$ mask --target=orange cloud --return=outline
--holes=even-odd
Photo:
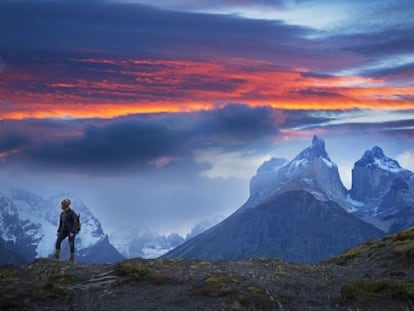
[[[356,108],[371,109],[414,109],[414,86],[389,86],[384,80],[361,77],[345,77],[341,76],[323,77],[307,75],[307,70],[303,68],[284,70],[263,62],[254,62],[247,60],[232,60],[224,62],[213,61],[207,62],[168,60],[128,59],[115,60],[98,58],[94,59],[72,59],[68,64],[53,65],[9,66],[7,71],[3,73],[0,82],[0,119],[45,118],[61,118],[65,117],[80,118],[110,118],[129,114],[142,113],[192,111],[211,109],[222,106],[230,102],[244,103],[253,106],[268,106],[284,109],[339,109],[343,110]],[[77,71],[78,66],[83,66],[81,71]]]

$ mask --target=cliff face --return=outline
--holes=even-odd
[[[317,264],[295,264],[273,259],[251,259],[243,261],[226,261],[214,262],[193,260],[167,259],[144,260],[140,259],[132,259],[116,264],[72,264],[51,259],[39,259],[24,267],[0,266],[0,310],[86,310],[90,311],[123,310],[242,310],[372,310],[412,310],[414,298],[414,228],[382,239],[362,244],[330,260]]]
[[[377,211],[377,217],[388,224],[388,233],[394,233],[403,230],[413,225],[414,223],[414,198],[410,191],[408,184],[404,181],[398,178],[395,178],[388,191],[385,195],[380,204]]]
[[[12,248],[2,239],[0,237],[0,265],[6,265],[4,264],[14,263],[19,265],[23,264],[27,261]]]
[[[414,224],[414,173],[401,167],[398,162],[386,156],[380,147],[375,146],[370,150],[366,151],[362,157],[355,164],[352,173],[352,188],[350,192],[352,199],[361,203],[355,214],[365,220],[378,226],[386,232],[391,233],[410,227]]]

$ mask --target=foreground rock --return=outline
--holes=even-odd
[[[133,259],[116,264],[101,265],[89,264],[71,264],[50,259],[39,259],[24,267],[4,266],[0,268],[0,310],[7,310],[413,310],[414,302],[414,228],[376,241],[368,242],[348,251],[337,257],[319,264],[295,264],[272,259],[250,259],[242,261],[230,261],[212,262],[196,260],[166,259],[147,260]]]

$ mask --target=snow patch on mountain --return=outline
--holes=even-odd
[[[361,159],[356,162],[354,166],[365,167],[376,167],[386,171],[391,171],[389,172],[397,173],[403,170],[397,161],[386,156],[381,148],[375,145],[371,150],[367,150],[361,158]]]
[[[127,230],[123,228],[110,232],[110,239],[113,244],[123,256],[130,258],[139,257],[147,259],[156,258],[171,250],[184,242],[184,238],[175,233],[168,235],[162,235],[147,229],[143,231],[134,228]]]
[[[327,159],[326,158],[322,158],[322,161],[330,168],[334,167],[335,166],[337,165],[331,161],[330,161]]]
[[[158,258],[159,257],[171,250],[175,248],[174,247],[170,247],[166,248],[156,244],[152,243],[146,243],[143,248],[142,251],[144,255],[143,258],[148,259]]]
[[[383,170],[387,170],[394,173],[398,173],[399,172],[403,170],[401,169],[403,168],[399,167],[398,162],[396,165],[395,161],[387,161],[387,159],[375,159],[374,161],[374,165]]]
[[[350,213],[354,213],[360,211],[361,208],[364,207],[365,204],[362,202],[356,200],[352,198],[350,194],[348,193],[346,196],[346,201],[350,203],[351,207],[348,211]]]
[[[186,235],[185,239],[175,232],[168,235],[162,235],[147,228],[143,229],[134,228],[126,230],[123,227],[113,231],[109,234],[111,241],[121,254],[128,258],[140,257],[146,259],[157,258],[177,247],[186,241],[202,233],[222,221],[226,217],[219,215],[206,219],[205,219],[193,226],[190,232]]]

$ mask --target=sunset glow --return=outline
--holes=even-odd
[[[229,102],[243,103],[252,106],[268,106],[281,109],[316,110],[379,109],[414,109],[414,101],[410,97],[414,92],[414,86],[390,86],[381,78],[334,76],[317,77],[308,74],[309,70],[304,68],[280,69],[268,63],[243,60],[230,61],[226,63],[160,60],[137,60],[77,59],[66,65],[12,66],[2,75],[4,79],[0,85],[1,102],[6,103],[1,106],[1,119],[46,118],[113,118],[128,114],[194,111],[219,108]],[[86,64],[86,72],[92,72],[93,76],[87,79],[78,74],[62,75],[61,72],[73,72],[73,67],[78,63]],[[93,72],[88,66],[92,64],[109,65],[115,67]]]

